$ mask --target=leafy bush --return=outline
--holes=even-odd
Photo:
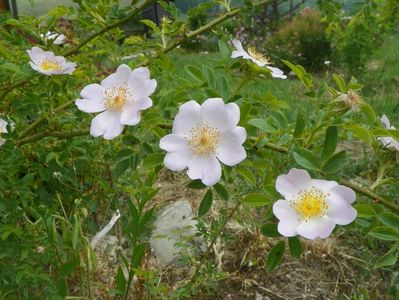
[[[344,65],[352,75],[359,75],[363,72],[365,67],[371,56],[382,43],[387,33],[391,32],[399,23],[399,3],[397,0],[381,1],[363,1],[358,3],[357,8],[353,13],[348,15],[342,8],[341,3],[334,1],[329,1],[319,0],[318,4],[325,17],[326,30],[334,48],[334,61],[336,65]]]
[[[58,7],[41,18],[25,17],[5,20],[0,29],[0,103],[1,109],[0,132],[0,297],[8,299],[63,299],[67,297],[102,298],[195,298],[201,290],[210,291],[227,274],[208,259],[220,241],[234,238],[224,233],[227,223],[244,211],[252,210],[257,214],[241,221],[259,229],[253,231],[258,239],[266,235],[270,247],[259,259],[262,271],[272,272],[281,264],[288,252],[294,257],[300,257],[303,249],[298,234],[308,239],[328,238],[336,224],[354,224],[338,230],[365,238],[364,247],[375,238],[385,245],[387,254],[372,263],[379,267],[394,266],[398,256],[399,231],[397,193],[398,170],[395,166],[399,133],[384,117],[384,127],[373,109],[360,96],[362,86],[354,77],[349,81],[338,75],[318,81],[300,65],[284,60],[285,65],[296,74],[300,100],[292,102],[266,91],[260,83],[288,84],[286,77],[255,49],[235,41],[233,47],[218,24],[263,3],[256,1],[230,8],[230,1],[215,1],[225,8],[216,18],[192,30],[173,3],[160,2],[171,15],[158,26],[147,20],[139,20],[149,28],[151,38],[127,37],[120,26],[135,19],[153,0],[138,1],[128,10],[120,10],[115,0],[78,0],[76,8]],[[185,191],[198,202],[198,234],[204,237],[206,251],[198,262],[196,256],[185,258],[193,269],[177,287],[169,287],[146,260],[152,254],[148,242],[156,211],[160,205],[175,198],[178,191]],[[218,34],[218,55],[199,56],[178,51],[169,53],[185,42],[209,31]],[[118,243],[112,263],[102,261],[93,242],[114,225]],[[358,139],[367,153],[358,159],[356,152],[341,146]],[[66,38],[60,46],[47,35],[47,31],[63,32]],[[107,283],[100,281],[98,274],[105,266]],[[172,185],[172,193],[165,197],[167,184]],[[209,217],[212,207],[218,211],[215,218]],[[65,18],[68,27],[57,22],[61,16]],[[187,175],[175,173],[187,169]]]
[[[296,16],[291,20],[284,22],[274,34],[268,38],[263,47],[274,61],[278,61],[281,56],[293,62],[300,64],[313,71],[319,71],[325,67],[325,61],[329,60],[332,51],[330,43],[325,30],[327,26],[321,19],[321,14],[317,11],[306,7],[301,13]]]

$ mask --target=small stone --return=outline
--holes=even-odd
[[[204,240],[195,236],[198,232],[196,227],[197,221],[193,219],[195,217],[192,210],[190,203],[186,201],[178,201],[165,207],[158,216],[154,224],[154,228],[150,240],[152,251],[160,265],[169,265],[173,264],[177,267],[182,267],[187,264],[181,259],[186,255],[192,255],[195,249],[201,249],[204,244]]]

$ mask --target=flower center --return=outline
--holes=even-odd
[[[270,64],[270,61],[266,55],[261,53],[257,51],[255,47],[251,46],[249,47],[248,48],[248,54],[252,57],[261,62],[267,65]]]
[[[299,192],[298,198],[294,202],[294,206],[296,211],[300,215],[306,220],[316,216],[323,216],[328,207],[326,202],[327,194],[322,193],[321,191],[314,187],[311,188],[311,189]]]
[[[44,59],[40,61],[39,65],[42,70],[47,71],[54,71],[61,70],[62,68],[61,64],[54,60]]]
[[[123,107],[130,97],[130,94],[127,87],[125,86],[120,86],[111,88],[105,90],[105,107],[108,109],[117,111],[121,111],[122,107]]]
[[[220,130],[216,128],[210,126],[206,123],[202,123],[195,127],[191,128],[189,132],[185,137],[187,144],[188,148],[193,152],[198,155],[206,155],[210,154],[215,153],[217,147],[220,140]]]

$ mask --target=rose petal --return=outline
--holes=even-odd
[[[335,227],[335,224],[333,220],[326,216],[321,217],[313,218],[307,221],[303,221],[297,228],[297,233],[302,236],[309,239],[314,239],[318,237],[323,238],[327,238],[332,232]]]
[[[172,133],[177,134],[184,134],[188,132],[192,128],[201,122],[200,109],[201,108],[199,104],[193,100],[187,102],[180,106],[179,111],[174,120],[173,126]]]
[[[165,136],[160,140],[160,148],[167,151],[176,152],[186,151],[187,149],[187,144],[186,140],[182,137],[174,134],[170,134]]]
[[[278,176],[276,182],[276,190],[285,197],[286,200],[291,200],[298,192],[307,188],[311,185],[311,178],[309,174],[306,170],[293,168],[286,174]]]
[[[107,110],[102,113],[98,115],[92,120],[90,130],[90,134],[94,137],[102,136],[106,139],[112,139],[116,137],[122,133],[124,125],[120,123],[120,112],[113,111]]]

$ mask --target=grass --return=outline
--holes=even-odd
[[[399,126],[399,92],[398,88],[399,80],[399,57],[397,53],[399,46],[399,32],[394,32],[386,38],[384,45],[378,49],[367,65],[364,73],[357,79],[365,86],[361,93],[365,101],[371,104],[379,115],[386,114]],[[241,91],[244,96],[250,92],[258,94],[260,96],[270,92],[278,98],[285,101],[294,107],[310,108],[313,104],[310,98],[303,95],[304,89],[298,80],[265,80],[260,79],[256,81],[244,86]],[[205,65],[213,68],[214,66],[221,57],[219,53],[175,53],[169,55],[177,66],[176,72],[180,75],[186,75],[184,67],[190,65]],[[323,79],[331,81],[331,73],[341,73],[340,70],[328,70],[318,74],[313,74],[316,82]],[[239,84],[238,82],[230,82],[230,86],[233,87]],[[221,69],[217,74],[222,75],[223,71]]]
[[[71,6],[75,7],[77,5],[71,0],[18,0],[17,3],[18,7],[18,11],[20,15],[27,15],[40,16],[45,14],[49,11],[57,6],[62,5],[69,7]],[[132,0],[119,0],[120,4],[122,7],[130,4]]]

